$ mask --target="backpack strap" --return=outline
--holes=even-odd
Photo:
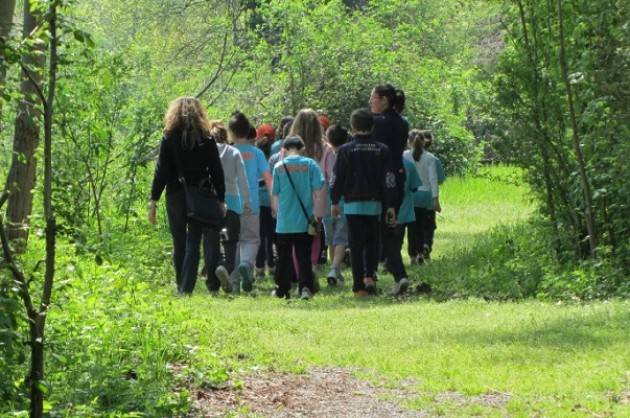
[[[291,186],[295,193],[299,203],[307,222],[309,222],[311,217],[309,215],[304,204],[301,199],[299,194],[288,169],[288,167],[285,162],[285,160],[282,160],[282,164],[284,168],[288,178]]]

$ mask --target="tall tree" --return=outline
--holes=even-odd
[[[562,78],[565,86],[571,123],[573,148],[578,165],[580,181],[585,204],[585,216],[591,255],[595,257],[595,251],[598,244],[598,237],[595,224],[592,197],[592,188],[587,174],[585,161],[579,134],[579,129],[574,105],[574,101],[571,83],[569,79],[566,55],[562,1],[557,0],[557,8],[559,27],[559,56]]]
[[[7,219],[9,223],[9,239],[14,240],[18,239],[22,241],[16,248],[23,248],[28,236],[28,226],[31,213],[33,200],[32,193],[36,178],[36,165],[35,152],[39,144],[40,132],[41,107],[44,101],[41,85],[42,81],[42,73],[46,60],[42,42],[35,41],[33,48],[22,56],[21,64],[23,76],[20,88],[22,97],[18,105],[14,133],[12,162],[7,181],[6,189],[9,193],[9,198],[7,204]],[[41,19],[39,13],[32,10],[31,0],[25,0],[23,15],[23,37],[25,41],[30,40]]]
[[[28,382],[30,390],[30,418],[40,418],[44,415],[45,377],[45,325],[51,301],[55,270],[56,238],[56,224],[52,202],[52,132],[57,75],[58,52],[57,17],[58,0],[50,0],[44,18],[47,24],[49,65],[47,71],[47,88],[45,93],[39,88],[38,93],[42,102],[44,125],[44,163],[43,210],[46,227],[45,239],[46,243],[45,268],[44,279],[41,289],[42,295],[38,306],[33,298],[30,284],[33,279],[21,268],[14,255],[6,233],[3,217],[0,214],[0,240],[5,265],[10,271],[19,287],[19,291],[28,319],[31,353],[30,372],[28,378]],[[0,208],[10,195],[6,189],[0,198]]]

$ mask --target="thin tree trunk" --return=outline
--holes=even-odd
[[[540,87],[540,75],[538,71],[538,57],[530,41],[528,32],[526,14],[521,0],[518,0],[517,5],[519,9],[519,15],[523,31],[523,36],[525,43],[529,64],[532,72],[534,85],[534,107],[532,110],[534,121],[537,130],[542,135],[541,139],[534,139],[543,160],[543,176],[545,187],[546,201],[555,234],[554,241],[554,246],[557,256],[561,254],[561,249],[559,225],[556,210],[553,189],[553,185],[551,180],[549,152],[547,148],[551,141],[543,124],[543,120],[540,114],[540,110],[544,108],[543,100],[541,100]],[[533,38],[536,39],[535,33]]]
[[[12,26],[16,3],[16,0],[2,0],[0,3],[0,45],[9,37]],[[0,86],[5,86],[6,74],[6,67],[0,67]],[[2,123],[2,101],[0,101],[0,134],[3,130]]]
[[[44,134],[44,215],[46,222],[46,252],[44,281],[41,301],[36,326],[37,337],[32,343],[31,382],[31,407],[30,414],[31,418],[39,418],[43,416],[43,408],[44,394],[40,387],[40,382],[44,379],[45,373],[44,357],[45,353],[45,324],[50,304],[55,273],[56,239],[56,223],[52,203],[52,134],[53,116],[57,69],[57,7],[56,2],[51,2],[48,9],[47,15],[49,27],[50,38],[47,94],[45,103]]]
[[[585,160],[582,152],[581,147],[571,85],[568,75],[568,68],[565,50],[565,41],[562,8],[562,0],[557,0],[557,7],[559,26],[560,60],[560,64],[562,76],[565,86],[567,97],[572,128],[572,132],[573,146],[578,166],[580,181],[585,202],[585,214],[587,231],[589,235],[589,241],[591,256],[595,258],[595,253],[598,242],[598,238],[595,227],[591,187],[587,174]]]
[[[19,253],[24,250],[28,236],[28,229],[29,219],[32,212],[32,191],[34,187],[36,178],[36,164],[35,153],[39,143],[40,128],[38,119],[41,119],[41,112],[38,108],[44,100],[41,88],[41,72],[45,64],[45,54],[41,53],[41,45],[39,53],[25,54],[22,58],[23,79],[21,86],[22,99],[18,105],[15,126],[12,161],[6,188],[10,193],[7,208],[7,217],[9,224],[9,238],[13,240],[20,239],[15,248]],[[28,38],[37,25],[37,17],[30,11],[30,0],[24,0],[24,14],[23,37]]]

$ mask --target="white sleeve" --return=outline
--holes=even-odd
[[[426,156],[430,158],[426,159],[428,167],[429,182],[431,189],[432,197],[435,198],[439,196],[439,189],[437,171],[437,164],[436,159],[429,156]]]

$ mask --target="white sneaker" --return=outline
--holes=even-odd
[[[221,286],[225,293],[231,293],[232,291],[232,285],[230,281],[230,276],[227,270],[224,266],[218,266],[215,270],[215,275],[219,281],[221,285]]]
[[[327,278],[328,286],[333,287],[337,286],[338,282],[338,278],[340,274],[339,272],[334,269],[333,269],[328,273]]]
[[[407,278],[402,278],[401,280],[395,283],[391,293],[395,296],[401,295],[401,294],[405,293],[409,286],[409,282]]]
[[[300,298],[303,300],[308,300],[312,298],[312,294],[310,290],[306,287],[304,287],[301,292]]]

